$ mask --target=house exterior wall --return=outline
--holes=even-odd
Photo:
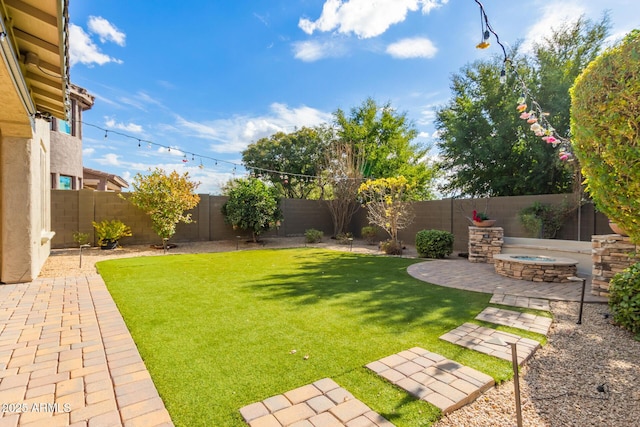
[[[49,122],[36,118],[34,131],[31,138],[3,137],[0,143],[0,202],[2,207],[0,211],[0,219],[2,235],[0,239],[1,255],[0,281],[4,283],[14,283],[27,282],[36,278],[50,252],[51,244],[50,219],[51,208],[49,178],[50,174],[49,157],[50,146],[49,131]]]
[[[59,183],[59,178],[61,175],[73,177],[74,182],[72,189],[80,189],[83,175],[82,152],[82,141],[78,138],[61,132],[51,131],[51,174],[55,177],[53,180],[53,188],[59,188],[55,184]]]

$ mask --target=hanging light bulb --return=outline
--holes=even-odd
[[[141,146],[141,141],[142,140],[138,139],[138,148],[142,147]]]
[[[182,160],[183,163],[187,163],[188,161],[186,154],[185,154]]]
[[[503,68],[501,71],[500,75],[499,80],[501,84],[506,84],[507,81],[506,70]]]
[[[109,131],[105,130],[104,139],[106,140],[108,137],[108,132]]]

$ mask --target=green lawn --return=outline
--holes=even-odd
[[[418,281],[407,274],[405,269],[416,260],[317,250],[310,247],[281,250],[262,250],[190,255],[178,255],[122,259],[100,262],[98,268],[121,312],[173,420],[177,426],[244,426],[238,408],[325,377],[330,377],[398,426],[428,426],[441,415],[437,409],[412,397],[372,374],[363,365],[417,345],[482,371],[501,381],[512,376],[509,363],[438,340],[440,335],[474,318],[489,303],[490,295],[445,288]]]

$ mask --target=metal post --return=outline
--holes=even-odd
[[[508,343],[503,340],[498,336],[494,336],[494,337],[486,341],[487,344],[502,346],[510,345],[512,357],[512,366],[514,374],[514,386],[515,402],[516,410],[517,426],[522,427],[522,420],[521,403],[519,381],[519,376],[517,351],[516,342]]]
[[[518,361],[517,354],[517,349],[516,344],[515,342],[509,343],[511,348],[512,358],[512,362],[514,374],[514,387],[515,397],[516,409],[517,427],[523,427],[522,421],[521,402],[520,396],[519,377]]]
[[[82,258],[83,248],[88,248],[91,246],[88,244],[83,244],[79,246],[80,251],[79,262],[79,268],[82,268]]]
[[[581,281],[582,283],[581,297],[580,301],[579,316],[578,321],[576,322],[578,325],[582,324],[583,309],[586,285],[586,280],[587,279],[578,277],[572,276],[568,278],[568,279],[572,281]]]

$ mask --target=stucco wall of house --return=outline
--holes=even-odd
[[[14,283],[27,282],[36,278],[50,252],[51,244],[50,224],[51,212],[49,177],[50,173],[49,161],[50,143],[48,122],[36,118],[34,132],[32,138],[3,137],[0,146],[0,185],[2,190],[0,195],[2,206],[0,213],[2,236],[0,240],[2,261],[1,262],[0,281],[4,283]]]
[[[79,189],[81,180],[83,176],[82,151],[82,143],[80,139],[64,133],[53,131],[51,134],[51,144],[50,159],[51,173],[57,176],[62,175],[71,176],[75,181],[75,185],[74,189]]]

